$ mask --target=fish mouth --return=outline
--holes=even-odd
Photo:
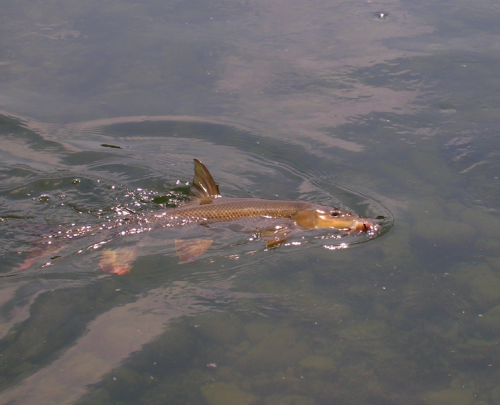
[[[357,221],[350,227],[350,231],[372,232],[377,231],[380,229],[380,221],[376,219],[364,219],[362,220]]]

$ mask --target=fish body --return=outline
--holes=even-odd
[[[311,229],[320,228],[331,228],[352,230],[367,230],[372,228],[374,224],[372,220],[364,219],[353,213],[342,211],[337,208],[303,201],[273,200],[254,198],[208,198],[183,205],[177,208],[162,211],[154,214],[151,223],[167,227],[181,225],[189,223],[209,223],[227,221],[245,218],[281,218],[290,220],[300,227]]]
[[[62,249],[52,242],[101,234],[106,238],[100,244],[105,244],[115,236],[135,235],[152,230],[194,224],[210,225],[218,222],[241,221],[251,221],[255,219],[275,220],[272,226],[266,227],[267,221],[256,221],[265,225],[256,225],[252,228],[265,242],[269,246],[284,242],[294,233],[302,230],[322,228],[333,228],[348,232],[377,230],[379,221],[360,217],[354,213],[324,205],[302,201],[261,199],[262,198],[239,198],[221,197],[218,186],[208,170],[199,160],[194,159],[195,174],[190,192],[192,201],[177,207],[142,215],[125,216],[99,225],[76,227],[47,236],[47,248],[36,248],[17,269],[26,269],[42,258],[53,256]],[[124,274],[128,272],[135,255],[129,249],[123,252],[107,250],[102,256],[100,266],[107,273]],[[213,241],[205,240],[175,240],[176,250],[182,261],[191,261],[205,252]],[[54,261],[46,262],[43,266],[50,265]],[[96,248],[96,244],[86,249]],[[44,254],[39,254],[45,250]]]
[[[259,199],[261,198],[227,198],[220,195],[219,188],[207,168],[198,160],[194,158],[195,170],[195,175],[191,192],[194,201],[175,208],[166,210],[153,214],[154,222],[161,223],[165,226],[181,225],[187,223],[205,223],[257,217],[289,219],[299,226],[307,229],[326,228],[346,229],[350,231],[371,229],[376,225],[376,221],[362,218],[354,213],[323,205],[301,201]]]

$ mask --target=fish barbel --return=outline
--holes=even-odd
[[[294,233],[302,230],[322,228],[330,228],[342,230],[346,232],[378,230],[378,220],[363,218],[354,213],[337,208],[303,201],[262,199],[258,198],[240,198],[222,197],[218,187],[209,171],[198,159],[194,159],[194,169],[195,173],[192,186],[190,190],[191,201],[177,207],[142,215],[121,218],[100,225],[77,227],[63,232],[59,231],[47,238],[52,238],[48,245],[57,239],[71,239],[119,229],[115,236],[136,234],[157,229],[181,226],[189,224],[208,224],[240,220],[249,220],[258,218],[279,220],[272,227],[260,226],[254,228],[268,246],[284,242]],[[119,274],[127,273],[135,256],[129,249],[123,252],[107,250],[102,256],[100,266],[105,272]],[[207,251],[212,240],[178,240],[175,243],[176,250],[181,260],[189,262]],[[30,255],[18,269],[24,269],[30,267],[40,255]],[[52,256],[58,251],[52,246],[49,250]]]

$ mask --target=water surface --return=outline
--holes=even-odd
[[[369,2],[155,2],[55,2],[40,4],[24,1],[4,4],[0,39],[0,252],[1,256],[0,393],[1,403],[46,404],[377,404],[498,404],[500,305],[500,203],[498,29],[499,6],[491,2],[424,4],[409,1]],[[226,196],[297,199],[348,207],[362,215],[388,217],[387,233],[377,238],[339,239],[330,232],[306,233],[275,249],[223,228],[201,232],[218,235],[211,249],[194,263],[181,263],[175,253],[172,234],[156,233],[115,241],[110,247],[140,249],[130,273],[121,277],[103,273],[99,266],[102,248],[74,254],[52,266],[15,270],[40,236],[60,226],[95,224],[123,213],[153,211],[184,202],[192,179],[192,158],[203,160]]]

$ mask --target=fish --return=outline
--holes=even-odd
[[[179,206],[141,215],[133,215],[98,225],[72,228],[49,235],[47,245],[52,245],[44,256],[52,256],[51,260],[45,263],[42,267],[50,265],[63,258],[57,255],[60,248],[54,242],[58,239],[72,239],[102,233],[111,233],[108,238],[81,251],[99,248],[115,237],[130,235],[136,235],[158,229],[194,225],[210,226],[217,223],[231,223],[237,221],[241,228],[258,235],[269,248],[284,243],[295,233],[315,229],[336,229],[347,233],[360,232],[373,232],[379,230],[379,220],[361,217],[355,213],[338,208],[305,201],[253,198],[223,197],[215,180],[204,164],[199,159],[194,159],[194,176],[191,188],[189,201]],[[104,250],[100,262],[100,267],[104,272],[120,275],[130,272],[131,264],[135,258],[134,251],[130,249]],[[209,239],[175,239],[175,249],[181,261],[192,261],[205,253],[214,241]],[[21,270],[28,268],[41,257],[32,253],[20,266]]]

